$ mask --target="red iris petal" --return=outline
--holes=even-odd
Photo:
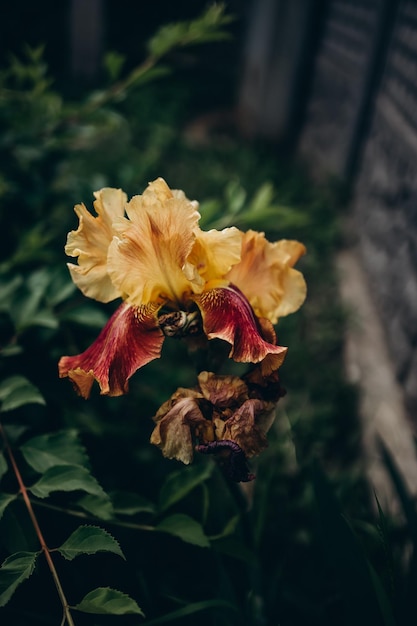
[[[128,380],[135,371],[149,362],[159,357],[164,337],[155,319],[156,306],[151,306],[136,308],[124,302],[115,312],[109,320],[94,343],[84,353],[74,356],[65,356],[60,359],[59,366],[59,377],[69,377],[72,381],[77,392],[85,398],[89,397],[92,385],[95,379],[99,384],[102,395],[117,396],[126,393],[128,389]]]
[[[244,294],[236,286],[230,285],[226,287],[218,287],[210,289],[195,297],[202,314],[204,330],[209,339],[219,338],[233,345],[229,355],[237,362],[254,363],[262,361],[268,354],[275,355],[275,367],[278,368],[284,360],[287,348],[270,343],[263,338],[261,326]]]

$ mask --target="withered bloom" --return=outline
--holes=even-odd
[[[227,477],[238,482],[247,482],[254,478],[247,465],[247,459],[259,454],[267,445],[266,434],[274,421],[276,404],[279,398],[284,394],[276,371],[266,376],[262,376],[261,365],[242,378],[229,375],[219,375],[204,371],[199,374],[197,386],[191,389],[179,388],[168,401],[164,403],[153,418],[156,424],[150,440],[161,449],[164,456],[177,459],[188,465],[193,460],[194,450],[202,453],[215,455]]]

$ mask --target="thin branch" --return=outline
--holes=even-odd
[[[5,447],[18,483],[20,492],[21,493],[34,528],[55,584],[64,612],[62,624],[68,623],[69,626],[75,626],[72,618],[67,600],[49,550],[44,538],[37,519],[32,507],[32,504],[28,494],[27,489],[24,483],[6,434],[3,426],[0,422],[0,433],[4,441]]]

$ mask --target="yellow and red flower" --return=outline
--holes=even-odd
[[[129,202],[122,190],[106,188],[96,192],[94,206],[97,216],[91,215],[84,205],[77,205],[74,210],[79,218],[79,228],[69,233],[65,250],[68,255],[78,258],[78,264],[68,263],[73,281],[86,296],[105,303],[121,297],[123,301],[94,342],[83,354],[62,357],[59,363],[60,377],[70,377],[79,395],[88,398],[94,379],[98,382],[102,394],[117,396],[128,391],[128,380],[137,369],[160,356],[164,338],[169,335],[191,337],[200,334],[208,340],[221,339],[231,344],[230,355],[237,362],[262,363],[262,376],[279,368],[288,349],[277,345],[273,326],[280,317],[297,310],[305,299],[306,287],[303,275],[292,267],[306,250],[300,242],[285,240],[270,244],[263,234],[252,231],[244,233],[233,227],[220,230],[202,231],[199,226],[198,203],[187,199],[182,191],[171,190],[161,177],[149,184],[143,195],[133,197]]]

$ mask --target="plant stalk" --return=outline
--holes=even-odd
[[[64,612],[64,618],[63,623],[67,622],[68,626],[75,626],[74,622],[71,615],[69,606],[57,572],[48,547],[44,538],[30,500],[26,487],[24,483],[6,434],[3,426],[0,422],[0,433],[4,441],[5,447],[18,483],[20,493],[21,493],[34,528],[55,584]]]

